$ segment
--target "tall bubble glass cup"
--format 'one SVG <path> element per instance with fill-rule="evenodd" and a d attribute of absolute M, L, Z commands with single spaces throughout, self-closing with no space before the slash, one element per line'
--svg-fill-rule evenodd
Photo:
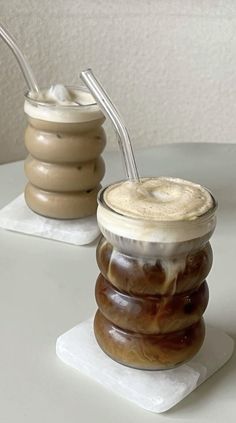
<path fill-rule="evenodd" d="M 105 165 L 101 155 L 106 143 L 106 136 L 102 125 L 105 118 L 91 95 L 85 88 L 68 87 L 69 91 L 83 104 L 78 104 L 74 102 L 65 102 L 61 104 L 46 97 L 49 90 L 44 90 L 45 94 L 38 98 L 32 98 L 31 92 L 26 94 L 24 107 L 28 122 L 25 134 L 25 144 L 29 154 L 25 162 L 25 172 L 29 182 L 25 189 L 25 200 L 30 209 L 37 213 L 46 217 L 61 219 L 71 219 L 87 217 L 96 213 L 98 192 L 101 187 L 100 182 L 105 174 Z"/>
<path fill-rule="evenodd" d="M 211 194 L 207 191 L 212 200 L 212 205 L 207 212 L 193 220 L 162 221 L 130 217 L 113 209 L 106 201 L 105 195 L 110 186 L 101 190 L 98 197 L 97 217 L 102 236 L 97 248 L 97 261 L 100 271 L 96 284 L 96 299 L 98 307 L 94 322 L 94 331 L 98 343 L 106 354 L 119 363 L 139 369 L 151 370 L 170 369 L 190 360 L 199 350 L 204 340 L 205 330 L 203 315 L 208 303 L 208 289 L 206 278 L 212 266 L 212 251 L 209 241 L 216 225 L 216 202 Z"/>

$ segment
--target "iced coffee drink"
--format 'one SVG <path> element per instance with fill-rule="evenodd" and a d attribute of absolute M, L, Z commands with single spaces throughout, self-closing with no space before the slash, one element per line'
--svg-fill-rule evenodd
<path fill-rule="evenodd" d="M 84 88 L 68 88 L 57 85 L 47 90 L 43 90 L 39 93 L 28 93 L 25 98 L 25 110 L 28 120 L 28 124 L 25 134 L 25 144 L 29 154 L 25 162 L 25 172 L 29 181 L 25 189 L 25 199 L 27 204 L 34 212 L 47 217 L 62 219 L 68 219 L 81 218 L 95 214 L 97 206 L 97 194 L 101 187 L 100 182 L 104 176 L 105 166 L 101 154 L 105 146 L 106 138 L 102 125 L 105 119 L 93 98 Z"/>
<path fill-rule="evenodd" d="M 208 190 L 197 184 L 179 179 L 162 177 L 142 179 L 140 184 L 134 182 L 124 181 L 109 186 L 99 192 L 97 217 L 100 228 L 103 235 L 97 248 L 97 262 L 101 272 L 96 282 L 96 299 L 98 307 L 94 322 L 94 329 L 97 342 L 106 354 L 119 363 L 139 369 L 155 370 L 173 368 L 191 359 L 201 347 L 205 334 L 203 315 L 208 303 L 208 289 L 206 278 L 212 266 L 212 252 L 209 240 L 214 230 L 216 221 L 216 202 Z"/>

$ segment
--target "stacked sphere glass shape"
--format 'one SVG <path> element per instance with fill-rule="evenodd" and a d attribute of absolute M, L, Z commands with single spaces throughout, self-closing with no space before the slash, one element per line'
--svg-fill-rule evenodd
<path fill-rule="evenodd" d="M 97 247 L 97 262 L 100 272 L 96 283 L 95 294 L 98 308 L 94 321 L 94 328 L 95 336 L 99 345 L 106 354 L 119 363 L 139 369 L 152 370 L 171 369 L 190 360 L 201 348 L 205 335 L 205 327 L 203 315 L 208 303 L 209 294 L 206 279 L 212 265 L 212 251 L 209 240 L 214 230 L 216 222 L 216 202 L 212 196 L 213 205 L 208 212 L 194 220 L 184 221 L 169 221 L 150 222 L 155 233 L 166 233 L 166 239 L 149 239 L 148 235 L 139 236 L 139 230 L 142 225 L 142 218 L 136 219 L 117 212 L 107 204 L 104 197 L 107 187 L 99 192 L 97 217 L 102 236 Z M 175 233 L 182 224 L 183 239 L 176 241 Z"/>

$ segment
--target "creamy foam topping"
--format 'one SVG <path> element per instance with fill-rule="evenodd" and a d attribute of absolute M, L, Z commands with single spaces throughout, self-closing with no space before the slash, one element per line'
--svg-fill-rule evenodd
<path fill-rule="evenodd" d="M 191 182 L 176 178 L 161 177 L 159 178 L 146 178 L 142 179 L 140 184 L 128 181 L 121 182 L 110 186 L 104 190 L 103 195 L 104 202 L 109 207 L 103 206 L 103 202 L 99 201 L 97 215 L 99 227 L 106 238 L 107 231 L 119 236 L 140 241 L 155 242 L 181 242 L 201 237 L 209 233 L 214 229 L 216 220 L 214 212 L 206 216 L 202 216 L 208 211 L 214 209 L 215 203 L 212 196 L 206 189 L 199 185 Z"/>
<path fill-rule="evenodd" d="M 26 97 L 24 108 L 26 114 L 33 118 L 56 122 L 83 122 L 98 119 L 103 117 L 102 113 L 91 94 L 80 89 L 74 89 L 66 87 L 60 84 L 51 86 L 49 89 L 42 89 L 39 93 L 31 92 L 28 95 L 29 101 Z"/>
<path fill-rule="evenodd" d="M 113 210 L 130 217 L 163 221 L 189 220 L 193 220 L 207 212 L 213 205 L 213 199 L 209 192 L 200 185 L 184 180 L 176 178 L 158 177 L 160 178 L 146 178 L 141 180 L 141 183 L 127 181 L 113 185 L 106 190 L 104 196 L 105 201 Z"/>

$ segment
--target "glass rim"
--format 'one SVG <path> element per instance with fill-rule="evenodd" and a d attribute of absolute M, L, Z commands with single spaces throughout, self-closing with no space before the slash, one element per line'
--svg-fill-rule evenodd
<path fill-rule="evenodd" d="M 78 104 L 74 105 L 68 104 L 63 105 L 61 104 L 51 103 L 44 101 L 35 99 L 30 97 L 30 90 L 27 90 L 24 94 L 25 101 L 29 102 L 31 104 L 36 107 L 40 106 L 40 107 L 52 109 L 67 109 L 71 110 L 72 109 L 79 110 L 88 108 L 97 108 L 100 110 L 98 105 L 94 98 L 92 103 L 84 104 Z M 90 92 L 87 87 L 80 85 L 76 86 L 72 85 L 65 85 L 66 88 L 79 91 L 90 94 L 92 96 Z M 45 90 L 49 88 L 50 87 L 42 87 L 41 90 Z"/>
<path fill-rule="evenodd" d="M 106 185 L 105 187 L 102 187 L 98 193 L 97 200 L 99 205 L 103 207 L 108 211 L 111 212 L 118 217 L 132 221 L 139 222 L 145 222 L 149 221 L 154 222 L 161 225 L 174 225 L 182 223 L 192 224 L 198 224 L 203 222 L 212 217 L 215 213 L 218 207 L 218 204 L 211 191 L 203 185 L 200 186 L 205 189 L 210 195 L 213 201 L 213 205 L 208 211 L 197 217 L 193 219 L 166 220 L 151 219 L 143 217 L 131 216 L 126 215 L 115 210 L 106 203 L 104 196 L 106 190 L 111 186 L 127 181 L 127 179 L 123 179 Z M 158 177 L 144 177 L 153 179 Z"/>

